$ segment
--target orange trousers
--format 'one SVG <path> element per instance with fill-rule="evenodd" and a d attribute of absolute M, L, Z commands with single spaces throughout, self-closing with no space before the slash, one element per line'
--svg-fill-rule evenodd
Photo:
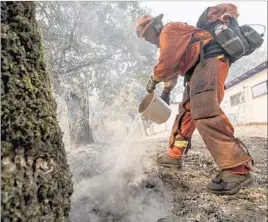
<path fill-rule="evenodd" d="M 195 129 L 198 130 L 206 146 L 210 152 L 216 163 L 221 169 L 227 169 L 239 166 L 252 160 L 250 156 L 239 143 L 234 136 L 234 128 L 220 107 L 220 104 L 224 97 L 224 84 L 229 71 L 229 61 L 222 56 L 206 59 L 206 64 L 204 67 L 198 64 L 193 74 L 184 91 L 183 99 L 179 107 L 179 113 L 175 120 L 169 142 L 168 155 L 177 159 L 181 158 L 185 147 L 187 146 L 187 138 L 191 137 Z"/>

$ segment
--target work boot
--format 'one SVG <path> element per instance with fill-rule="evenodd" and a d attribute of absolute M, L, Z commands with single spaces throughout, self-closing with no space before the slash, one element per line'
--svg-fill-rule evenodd
<path fill-rule="evenodd" d="M 159 156 L 158 156 L 157 160 L 157 164 L 160 166 L 180 168 L 182 167 L 182 159 L 175 159 L 171 157 L 166 153 L 164 153 Z"/>
<path fill-rule="evenodd" d="M 213 193 L 216 194 L 229 194 L 227 195 L 235 194 L 240 188 L 245 187 L 250 184 L 253 180 L 251 175 L 250 173 L 244 174 L 236 174 L 229 172 L 231 171 L 222 170 L 216 177 L 212 179 L 210 183 L 207 186 L 208 191 Z"/>

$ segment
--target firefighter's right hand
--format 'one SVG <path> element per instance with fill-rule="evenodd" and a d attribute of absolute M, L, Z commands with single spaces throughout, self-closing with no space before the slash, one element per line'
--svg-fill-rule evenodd
<path fill-rule="evenodd" d="M 170 92 L 162 91 L 161 95 L 160 96 L 161 99 L 165 101 L 169 106 L 170 104 Z"/>
<path fill-rule="evenodd" d="M 146 89 L 148 93 L 152 93 L 156 87 L 156 85 L 159 83 L 155 81 L 151 78 L 153 77 L 151 77 L 148 82 L 146 88 Z"/>

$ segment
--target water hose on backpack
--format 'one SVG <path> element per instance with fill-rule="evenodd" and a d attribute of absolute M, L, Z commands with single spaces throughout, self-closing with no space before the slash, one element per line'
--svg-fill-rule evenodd
<path fill-rule="evenodd" d="M 261 34 L 260 35 L 262 38 L 266 32 L 266 26 L 261 24 L 248 24 L 246 25 L 253 26 L 260 26 L 264 27 L 264 32 Z"/>

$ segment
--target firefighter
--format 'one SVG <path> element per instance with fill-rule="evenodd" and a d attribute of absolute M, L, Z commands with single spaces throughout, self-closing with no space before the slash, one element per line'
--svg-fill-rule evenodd
<path fill-rule="evenodd" d="M 169 101 L 169 94 L 176 84 L 178 76 L 184 76 L 185 82 L 185 87 L 181 104 L 179 106 L 179 111 L 174 122 L 171 134 L 169 140 L 169 146 L 167 151 L 159 156 L 157 160 L 158 165 L 162 166 L 182 168 L 182 158 L 184 151 L 188 144 L 188 140 L 192 135 L 196 128 L 199 132 L 207 148 L 211 154 L 215 162 L 220 169 L 220 173 L 208 183 L 207 188 L 210 192 L 218 194 L 234 194 L 243 186 L 248 185 L 252 180 L 250 171 L 252 170 L 251 164 L 252 158 L 249 154 L 246 148 L 240 140 L 234 137 L 234 129 L 230 122 L 219 106 L 224 96 L 224 84 L 227 77 L 230 65 L 228 57 L 222 48 L 216 44 L 212 35 L 208 32 L 180 22 L 172 22 L 165 25 L 162 23 L 163 14 L 155 17 L 148 15 L 143 16 L 137 19 L 136 26 L 136 32 L 137 36 L 159 47 L 160 53 L 158 61 L 146 87 L 147 92 L 152 93 L 158 83 L 164 82 L 164 89 L 161 96 L 165 101 Z"/>

